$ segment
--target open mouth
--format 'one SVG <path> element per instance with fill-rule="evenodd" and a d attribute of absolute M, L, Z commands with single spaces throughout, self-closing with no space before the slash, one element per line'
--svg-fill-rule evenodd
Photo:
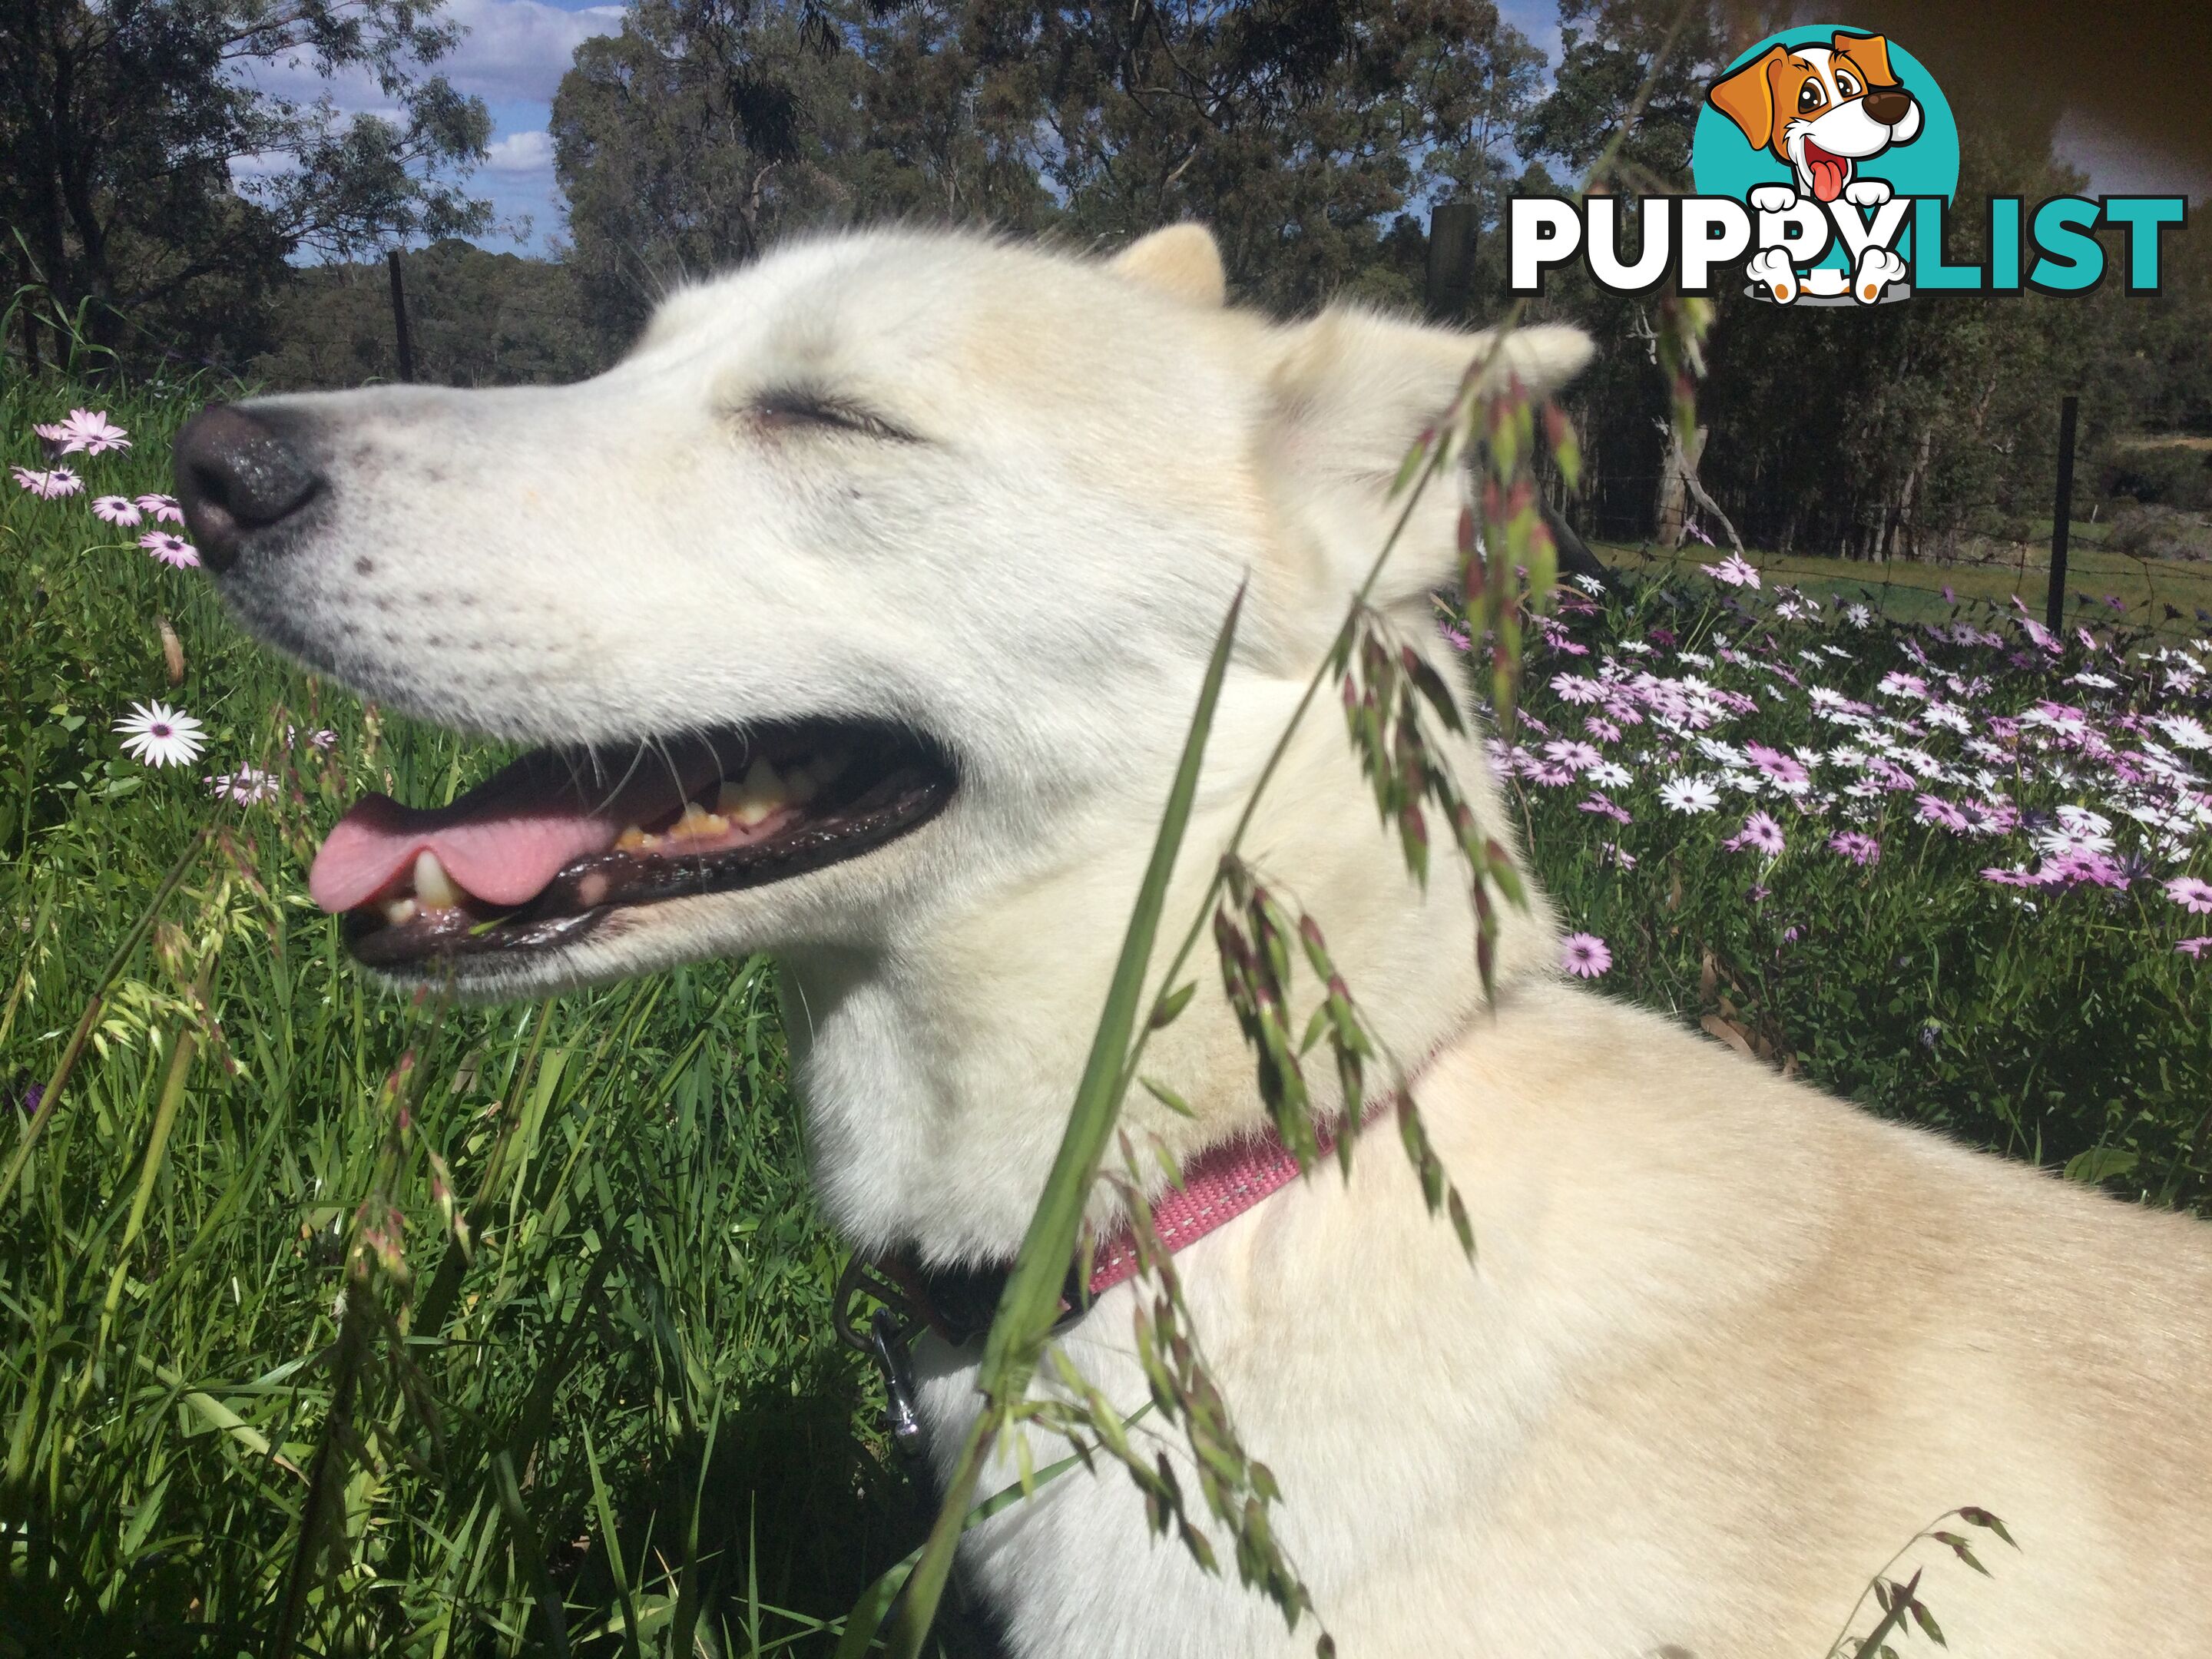
<path fill-rule="evenodd" d="M 310 893 L 321 908 L 344 915 L 347 945 L 365 964 L 389 968 L 480 953 L 543 951 L 575 944 L 615 911 L 665 900 L 763 886 L 858 858 L 921 825 L 949 801 L 957 783 L 950 761 L 932 744 L 901 729 L 876 723 L 821 720 L 709 732 L 624 750 L 544 749 L 525 756 L 446 807 L 420 810 L 375 793 L 356 804 L 328 836 L 310 873 Z"/>
<path fill-rule="evenodd" d="M 1825 204 L 1833 202 L 1840 197 L 1853 172 L 1853 163 L 1850 158 L 1837 155 L 1808 139 L 1804 143 L 1804 159 L 1817 199 Z"/>

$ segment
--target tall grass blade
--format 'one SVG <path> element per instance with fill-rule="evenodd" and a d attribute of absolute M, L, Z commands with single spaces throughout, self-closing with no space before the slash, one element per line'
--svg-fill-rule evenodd
<path fill-rule="evenodd" d="M 1125 1062 L 1137 1020 L 1158 921 L 1194 801 L 1204 753 L 1232 648 L 1245 591 L 1241 585 L 1218 635 L 1177 769 L 1066 1130 L 1040 1202 L 1033 1214 L 986 1341 L 979 1384 L 988 1398 L 950 1482 L 945 1499 L 915 1568 L 893 1631 L 890 1649 L 901 1659 L 916 1659 L 935 1618 L 959 1534 L 996 1429 L 994 1419 L 1025 1389 L 1045 1339 L 1059 1316 L 1061 1289 L 1077 1248 L 1081 1216 L 1127 1087 Z"/>

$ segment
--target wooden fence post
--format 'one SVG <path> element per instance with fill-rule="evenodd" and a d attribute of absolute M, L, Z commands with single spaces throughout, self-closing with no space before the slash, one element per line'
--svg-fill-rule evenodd
<path fill-rule="evenodd" d="M 399 251 L 396 247 L 386 252 L 392 303 L 395 321 L 398 374 L 401 382 L 412 383 L 416 377 L 411 341 L 406 309 Z"/>
<path fill-rule="evenodd" d="M 1425 274 L 1425 306 L 1431 322 L 1455 321 L 1464 314 L 1471 296 L 1478 209 L 1474 203 L 1451 202 L 1437 205 L 1431 211 Z"/>
<path fill-rule="evenodd" d="M 2078 398 L 2069 394 L 2062 399 L 2058 441 L 2057 475 L 2046 611 L 2046 626 L 2056 635 L 2063 628 L 2073 484 Z"/>

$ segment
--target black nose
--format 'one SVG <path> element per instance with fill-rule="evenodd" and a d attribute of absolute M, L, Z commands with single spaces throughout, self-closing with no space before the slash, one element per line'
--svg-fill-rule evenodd
<path fill-rule="evenodd" d="M 216 404 L 191 417 L 179 432 L 173 445 L 173 471 L 179 503 L 205 562 L 218 573 L 234 565 L 247 534 L 280 522 L 301 508 L 321 490 L 323 481 L 301 453 L 300 418 L 282 410 L 257 411 Z"/>
<path fill-rule="evenodd" d="M 1870 89 L 1864 96 L 1863 101 L 1865 111 L 1871 118 L 1881 125 L 1893 127 L 1905 120 L 1911 109 L 1913 101 L 1910 94 L 1899 87 Z"/>

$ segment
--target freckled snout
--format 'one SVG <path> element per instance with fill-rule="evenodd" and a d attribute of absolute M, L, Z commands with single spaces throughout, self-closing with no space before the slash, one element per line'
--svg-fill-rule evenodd
<path fill-rule="evenodd" d="M 216 404 L 192 416 L 179 431 L 173 445 L 174 493 L 206 564 L 221 573 L 234 565 L 249 535 L 291 518 L 322 491 L 325 482 L 305 456 L 301 416 L 278 410 L 256 410 Z"/>
<path fill-rule="evenodd" d="M 1863 95 L 1863 105 L 1868 115 L 1881 125 L 1894 127 L 1905 122 L 1914 104 L 1911 95 L 1899 86 L 1871 89 Z"/>

